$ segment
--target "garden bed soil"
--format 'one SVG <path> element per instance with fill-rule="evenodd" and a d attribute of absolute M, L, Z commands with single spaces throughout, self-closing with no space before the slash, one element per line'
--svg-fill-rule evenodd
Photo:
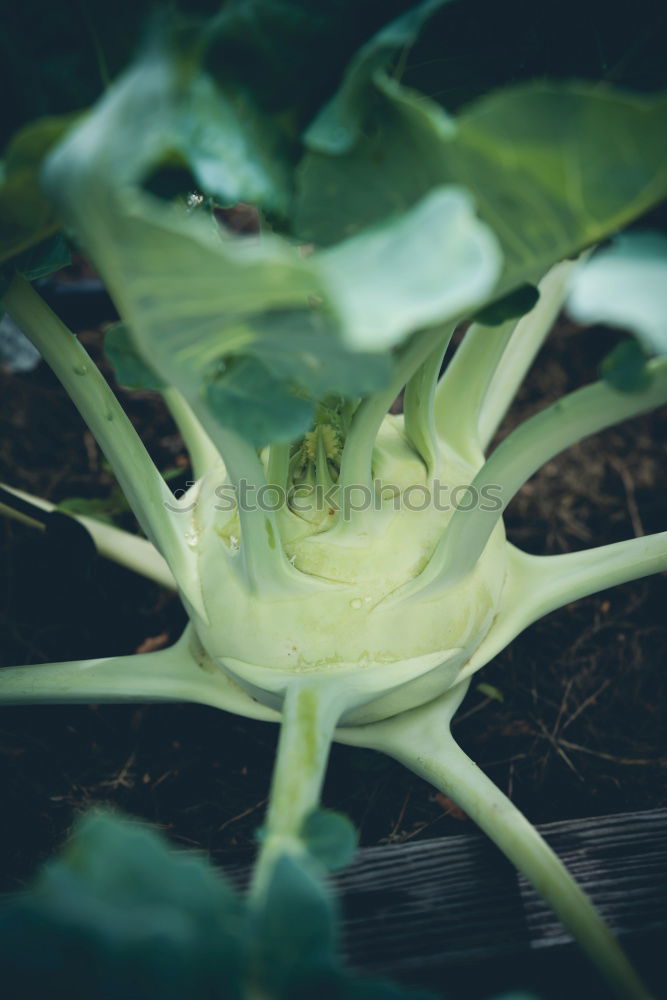
<path fill-rule="evenodd" d="M 534 823 L 639 810 L 667 804 L 667 576 L 662 574 L 575 602 L 531 627 L 476 677 L 454 728 L 462 745 Z M 193 705 L 27 706 L 0 708 L 0 784 L 3 802 L 0 887 L 19 887 L 64 838 L 77 812 L 104 803 L 157 824 L 176 843 L 206 850 L 221 866 L 247 862 L 263 815 L 277 735 L 276 727 Z M 124 654 L 164 646 L 177 638 L 186 621 L 176 596 L 110 563 L 67 548 L 16 522 L 0 518 L 0 561 L 3 567 L 0 621 L 2 665 Z M 605 432 L 551 461 L 526 485 L 509 509 L 506 521 L 510 540 L 534 553 L 559 553 L 664 529 L 667 480 L 667 411 L 661 411 Z M 54 501 L 77 497 L 109 501 L 115 484 L 94 441 L 50 371 L 43 364 L 29 374 L 0 373 L 0 480 Z M 455 805 L 395 763 L 371 752 L 334 746 L 324 794 L 325 805 L 347 812 L 359 829 L 364 846 L 461 834 L 473 825 Z M 560 395 L 595 377 L 598 363 L 619 338 L 603 328 L 583 332 L 562 320 L 527 380 L 500 434 Z M 170 419 L 156 394 L 116 390 L 160 469 L 172 471 L 174 488 L 189 479 L 188 457 Z M 102 336 L 88 321 L 80 338 L 99 362 Z M 132 528 L 132 517 L 120 510 L 119 523 Z"/>

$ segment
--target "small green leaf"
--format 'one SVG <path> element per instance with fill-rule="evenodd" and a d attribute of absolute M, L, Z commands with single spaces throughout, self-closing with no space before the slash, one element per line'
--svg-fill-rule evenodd
<path fill-rule="evenodd" d="M 511 319 L 520 317 L 531 311 L 537 303 L 539 296 L 539 290 L 535 285 L 524 284 L 500 299 L 491 303 L 473 317 L 473 321 L 486 326 L 498 326 Z"/>
<path fill-rule="evenodd" d="M 285 384 L 273 376 L 261 362 L 251 357 L 237 356 L 225 362 L 219 374 L 206 382 L 205 399 L 214 417 L 223 426 L 238 426 L 246 439 L 259 446 L 269 441 L 290 442 L 309 428 L 313 415 L 313 404 L 299 396 L 295 388 Z"/>
<path fill-rule="evenodd" d="M 11 282 L 17 271 L 29 280 L 37 280 L 46 276 L 67 266 L 71 263 L 71 256 L 68 242 L 62 233 L 57 233 L 52 236 L 33 246 L 0 265 L 0 300 Z"/>
<path fill-rule="evenodd" d="M 128 504 L 120 488 L 114 488 L 107 497 L 94 498 L 74 497 L 69 497 L 57 503 L 57 509 L 64 513 L 91 517 L 106 523 L 113 524 L 118 516 L 127 513 L 130 509 Z"/>
<path fill-rule="evenodd" d="M 149 365 L 140 354 L 127 327 L 122 323 L 117 323 L 106 330 L 104 340 L 104 352 L 113 367 L 118 384 L 130 389 L 163 390 L 166 384 Z"/>
<path fill-rule="evenodd" d="M 351 862 L 357 847 L 358 835 L 354 826 L 346 816 L 331 810 L 318 809 L 308 814 L 300 834 L 310 854 L 328 870 L 333 871 L 346 866 Z"/>
<path fill-rule="evenodd" d="M 618 391 L 627 393 L 642 392 L 650 382 L 651 377 L 647 367 L 647 356 L 637 341 L 628 339 L 618 344 L 606 357 L 599 366 L 599 373 L 601 378 Z"/>
<path fill-rule="evenodd" d="M 55 235 L 37 244 L 15 258 L 11 262 L 22 275 L 30 280 L 37 280 L 68 266 L 71 262 L 70 247 L 63 233 L 56 233 Z"/>
<path fill-rule="evenodd" d="M 498 688 L 485 682 L 477 684 L 476 688 L 479 692 L 488 698 L 503 703 L 504 701 L 504 695 Z"/>

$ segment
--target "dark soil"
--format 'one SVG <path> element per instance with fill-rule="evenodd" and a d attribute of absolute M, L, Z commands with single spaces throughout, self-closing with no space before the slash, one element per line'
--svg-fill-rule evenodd
<path fill-rule="evenodd" d="M 663 574 L 575 602 L 533 626 L 479 675 L 476 682 L 491 685 L 492 698 L 473 685 L 456 724 L 456 734 L 467 751 L 535 822 L 644 809 L 667 803 L 667 577 Z M 76 813 L 92 804 L 107 803 L 160 825 L 176 842 L 205 849 L 219 862 L 230 865 L 248 858 L 266 799 L 277 732 L 274 727 L 192 705 L 156 706 L 20 707 L 0 708 L 0 785 L 3 805 L 0 887 L 19 886 L 64 837 Z M 177 598 L 112 564 L 58 547 L 58 542 L 16 522 L 0 518 L 2 585 L 0 619 L 2 664 L 20 664 L 129 653 L 149 642 L 158 647 L 177 638 L 185 622 Z M 526 485 L 507 513 L 509 538 L 531 552 L 556 553 L 664 529 L 667 476 L 667 412 L 659 412 L 599 435 L 552 461 Z M 97 446 L 53 376 L 43 365 L 26 376 L 1 373 L 0 480 L 56 501 L 70 497 L 109 498 L 115 487 Z M 335 746 L 325 792 L 325 804 L 348 813 L 360 829 L 363 845 L 463 833 L 471 824 L 451 803 L 397 765 L 372 753 Z M 619 337 L 605 330 L 580 331 L 562 322 L 530 375 L 502 432 L 561 394 L 595 377 L 597 364 Z M 167 413 L 154 394 L 117 391 L 160 468 L 176 470 L 175 487 L 188 478 L 187 456 Z M 85 329 L 80 338 L 99 360 L 101 335 Z M 121 513 L 120 522 L 132 528 L 131 516 Z"/>

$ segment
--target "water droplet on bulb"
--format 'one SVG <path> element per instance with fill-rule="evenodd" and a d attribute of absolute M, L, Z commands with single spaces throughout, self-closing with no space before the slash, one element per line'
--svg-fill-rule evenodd
<path fill-rule="evenodd" d="M 350 607 L 354 609 L 360 609 L 362 606 L 362 601 L 359 599 L 355 599 L 350 602 Z"/>
<path fill-rule="evenodd" d="M 230 548 L 235 551 L 240 548 L 240 544 L 239 539 L 235 536 L 230 536 L 229 543 L 230 541 Z"/>
<path fill-rule="evenodd" d="M 85 375 L 88 371 L 88 366 L 82 363 L 74 366 L 73 369 L 74 373 L 81 376 Z"/>
<path fill-rule="evenodd" d="M 191 547 L 196 546 L 197 542 L 197 536 L 196 532 L 192 531 L 186 531 L 184 535 L 185 540 L 187 544 Z"/>

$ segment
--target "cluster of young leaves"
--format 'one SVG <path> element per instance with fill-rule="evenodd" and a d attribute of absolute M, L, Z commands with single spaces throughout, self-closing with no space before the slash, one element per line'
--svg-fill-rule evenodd
<path fill-rule="evenodd" d="M 342 969 L 337 954 L 337 912 L 334 900 L 322 881 L 323 870 L 348 863 L 356 838 L 348 820 L 321 810 L 308 819 L 303 835 L 308 851 L 301 860 L 283 855 L 277 863 L 261 904 L 246 902 L 201 855 L 171 848 L 162 836 L 148 827 L 109 812 L 92 812 L 80 819 L 65 849 L 42 869 L 29 889 L 0 903 L 0 980 L 7 996 L 131 1000 L 242 1000 L 260 996 L 268 1000 L 299 1000 L 317 996 L 331 1000 L 427 1000 L 426 995 L 408 992 L 385 983 L 357 979 Z"/>

